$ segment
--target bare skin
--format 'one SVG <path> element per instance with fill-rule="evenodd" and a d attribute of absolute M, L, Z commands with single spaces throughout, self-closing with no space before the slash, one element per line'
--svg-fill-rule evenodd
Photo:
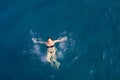
<path fill-rule="evenodd" d="M 57 66 L 55 67 L 59 68 L 60 64 L 56 59 L 56 50 L 57 50 L 55 46 L 54 47 L 55 43 L 64 41 L 68 38 L 64 38 L 57 40 L 53 40 L 50 38 L 48 38 L 47 42 L 36 41 L 38 40 L 36 38 L 32 38 L 32 41 L 35 43 L 45 44 L 47 47 L 47 53 L 46 58 L 47 62 L 48 62 L 53 66 Z"/>

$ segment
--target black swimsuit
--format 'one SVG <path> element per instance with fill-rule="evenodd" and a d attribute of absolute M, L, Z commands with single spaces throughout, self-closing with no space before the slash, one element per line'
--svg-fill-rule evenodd
<path fill-rule="evenodd" d="M 48 48 L 53 48 L 55 46 L 53 45 L 51 46 L 45 46 Z"/>

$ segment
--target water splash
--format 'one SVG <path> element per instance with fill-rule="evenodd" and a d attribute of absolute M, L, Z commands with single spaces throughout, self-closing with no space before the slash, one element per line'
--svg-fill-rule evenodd
<path fill-rule="evenodd" d="M 57 54 L 59 54 L 64 57 L 65 55 L 66 54 L 74 49 L 75 43 L 75 39 L 73 39 L 73 33 L 69 33 L 66 31 L 63 32 L 59 34 L 59 38 L 58 39 L 64 38 L 66 41 L 59 43 L 59 46 L 58 47 L 60 52 Z M 58 57 L 60 57 L 59 55 Z M 61 38 L 61 36 L 62 36 L 62 37 Z"/>
<path fill-rule="evenodd" d="M 41 50 L 41 45 L 37 44 L 33 42 L 32 49 L 31 48 L 32 53 L 38 56 L 38 57 L 41 61 L 42 62 L 46 63 L 47 61 L 45 57 L 45 56 Z M 39 34 L 37 33 L 36 33 L 31 30 L 30 32 L 31 40 L 35 38 L 36 37 L 38 36 L 35 36 Z M 42 41 L 42 38 L 38 37 L 37 39 L 38 41 Z"/>
<path fill-rule="evenodd" d="M 67 33 L 69 32 L 65 31 L 63 32 L 58 35 L 58 39 L 56 40 L 62 39 L 65 41 L 60 42 L 58 46 L 55 47 L 57 47 L 57 51 L 55 55 L 56 58 L 54 59 L 60 59 L 60 60 L 64 58 L 65 55 L 64 54 L 69 50 L 67 49 L 72 49 L 75 45 L 75 41 L 72 37 L 73 34 L 71 33 Z M 46 55 L 48 54 L 44 55 L 43 54 L 42 50 L 41 52 L 42 48 L 41 49 L 42 46 L 33 42 L 33 50 L 32 48 L 33 54 L 34 52 L 36 56 L 37 54 L 38 58 L 42 61 L 40 62 L 46 63 L 47 62 Z M 31 39 L 34 38 L 36 38 L 38 42 L 39 41 L 43 41 L 42 38 L 35 36 L 39 34 L 37 33 L 32 32 L 34 31 L 30 31 Z M 59 68 L 60 64 L 58 66 L 56 63 L 56 67 Z M 57 60 L 56 61 L 59 63 Z M 46 52 L 45 50 L 44 52 Z"/>

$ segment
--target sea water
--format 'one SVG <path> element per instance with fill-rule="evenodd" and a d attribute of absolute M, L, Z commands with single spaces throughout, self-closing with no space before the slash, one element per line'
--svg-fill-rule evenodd
<path fill-rule="evenodd" d="M 0 80 L 120 80 L 120 14 L 120 0 L 0 0 Z M 38 38 L 41 40 L 46 41 L 48 37 L 50 37 L 55 40 L 61 37 L 67 36 L 67 42 L 58 43 L 55 45 L 57 49 L 57 60 L 61 63 L 58 69 L 51 67 L 49 63 L 46 63 L 44 56 L 46 53 L 46 45 L 34 44 L 31 39 L 34 37 Z"/>

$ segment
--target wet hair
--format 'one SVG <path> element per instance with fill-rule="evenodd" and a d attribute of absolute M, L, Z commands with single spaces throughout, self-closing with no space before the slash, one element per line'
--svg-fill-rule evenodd
<path fill-rule="evenodd" d="M 47 41 L 52 38 L 48 37 L 47 40 Z"/>
<path fill-rule="evenodd" d="M 47 39 L 51 39 L 49 36 Z"/>

